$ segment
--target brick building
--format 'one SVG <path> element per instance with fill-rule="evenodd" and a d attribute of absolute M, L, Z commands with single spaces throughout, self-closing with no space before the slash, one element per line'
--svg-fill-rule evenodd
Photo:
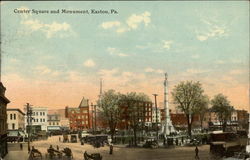
<path fill-rule="evenodd" d="M 70 130 L 75 130 L 73 131 L 82 130 L 86 130 L 90 129 L 90 117 L 89 115 L 90 113 L 88 100 L 83 98 L 78 108 L 72 108 L 66 107 L 65 110 L 65 115 L 69 120 L 69 124 Z"/>
<path fill-rule="evenodd" d="M 246 110 L 236 110 L 237 114 L 238 128 L 239 129 L 247 129 L 248 128 L 248 124 L 249 114 Z"/>
<path fill-rule="evenodd" d="M 136 106 L 138 113 L 138 121 L 139 121 L 145 125 L 151 124 L 152 122 L 152 102 L 139 102 L 139 101 L 134 103 Z M 123 108 L 122 109 L 122 112 L 121 117 L 122 121 L 119 123 L 117 128 L 120 129 L 126 129 L 126 131 L 129 127 L 129 117 L 131 113 L 128 107 L 128 105 L 129 104 L 125 103 L 119 107 Z"/>
<path fill-rule="evenodd" d="M 7 105 L 10 101 L 5 97 L 5 93 L 6 89 L 3 85 L 1 81 L 0 83 L 0 157 L 4 157 L 8 152 L 7 141 Z"/>
<path fill-rule="evenodd" d="M 171 120 L 172 122 L 175 127 L 186 127 L 187 125 L 187 119 L 185 114 L 183 113 L 172 113 L 170 114 Z M 193 119 L 193 125 L 197 125 L 198 126 L 200 122 L 198 121 L 200 120 L 198 115 L 195 115 Z"/>

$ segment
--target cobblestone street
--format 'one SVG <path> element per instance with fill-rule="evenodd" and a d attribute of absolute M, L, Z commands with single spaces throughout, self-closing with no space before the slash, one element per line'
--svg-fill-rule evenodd
<path fill-rule="evenodd" d="M 99 148 L 95 148 L 88 144 L 81 145 L 80 143 L 65 143 L 59 142 L 59 136 L 55 136 L 53 137 L 49 137 L 48 140 L 38 141 L 31 143 L 31 146 L 35 146 L 35 148 L 42 152 L 44 158 L 47 151 L 47 147 L 48 149 L 51 143 L 55 149 L 58 144 L 61 151 L 64 147 L 68 147 L 72 149 L 74 160 L 83 160 L 83 152 L 86 151 L 89 153 L 99 153 L 103 156 L 103 160 L 194 160 L 195 152 L 195 147 L 186 147 L 164 148 L 155 149 L 135 148 L 125 148 L 125 146 L 119 145 L 114 145 L 114 151 L 113 155 L 109 155 L 109 147 L 107 146 Z M 28 157 L 27 147 L 27 143 L 23 144 L 23 149 L 21 152 L 18 143 L 9 144 L 9 154 L 5 158 L 5 160 L 26 160 Z M 212 158 L 209 158 L 209 145 L 204 145 L 199 147 L 199 156 L 201 160 L 212 160 Z"/>

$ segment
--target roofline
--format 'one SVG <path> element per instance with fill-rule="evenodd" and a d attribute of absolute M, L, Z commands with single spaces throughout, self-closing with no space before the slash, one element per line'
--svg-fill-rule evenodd
<path fill-rule="evenodd" d="M 7 111 L 18 111 L 22 114 L 24 115 L 26 114 L 19 109 L 17 108 L 7 108 Z"/>

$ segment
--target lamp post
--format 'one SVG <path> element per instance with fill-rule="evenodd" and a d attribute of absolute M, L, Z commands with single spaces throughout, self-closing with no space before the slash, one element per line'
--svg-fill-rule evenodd
<path fill-rule="evenodd" d="M 158 112 L 157 105 L 157 101 L 156 97 L 159 96 L 157 94 L 153 94 L 153 95 L 155 99 L 155 104 L 156 118 L 156 128 L 157 140 L 158 142 Z"/>

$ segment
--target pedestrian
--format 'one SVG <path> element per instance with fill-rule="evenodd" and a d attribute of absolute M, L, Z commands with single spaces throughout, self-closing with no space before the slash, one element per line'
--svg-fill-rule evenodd
<path fill-rule="evenodd" d="M 178 146 L 178 139 L 176 137 L 175 144 L 176 142 L 176 146 Z"/>
<path fill-rule="evenodd" d="M 113 154 L 113 144 L 110 144 L 110 154 Z"/>
<path fill-rule="evenodd" d="M 20 145 L 20 150 L 23 150 L 23 146 L 21 142 Z"/>
<path fill-rule="evenodd" d="M 198 156 L 199 150 L 197 146 L 196 145 L 195 152 L 195 159 L 199 160 L 199 154 Z"/>

